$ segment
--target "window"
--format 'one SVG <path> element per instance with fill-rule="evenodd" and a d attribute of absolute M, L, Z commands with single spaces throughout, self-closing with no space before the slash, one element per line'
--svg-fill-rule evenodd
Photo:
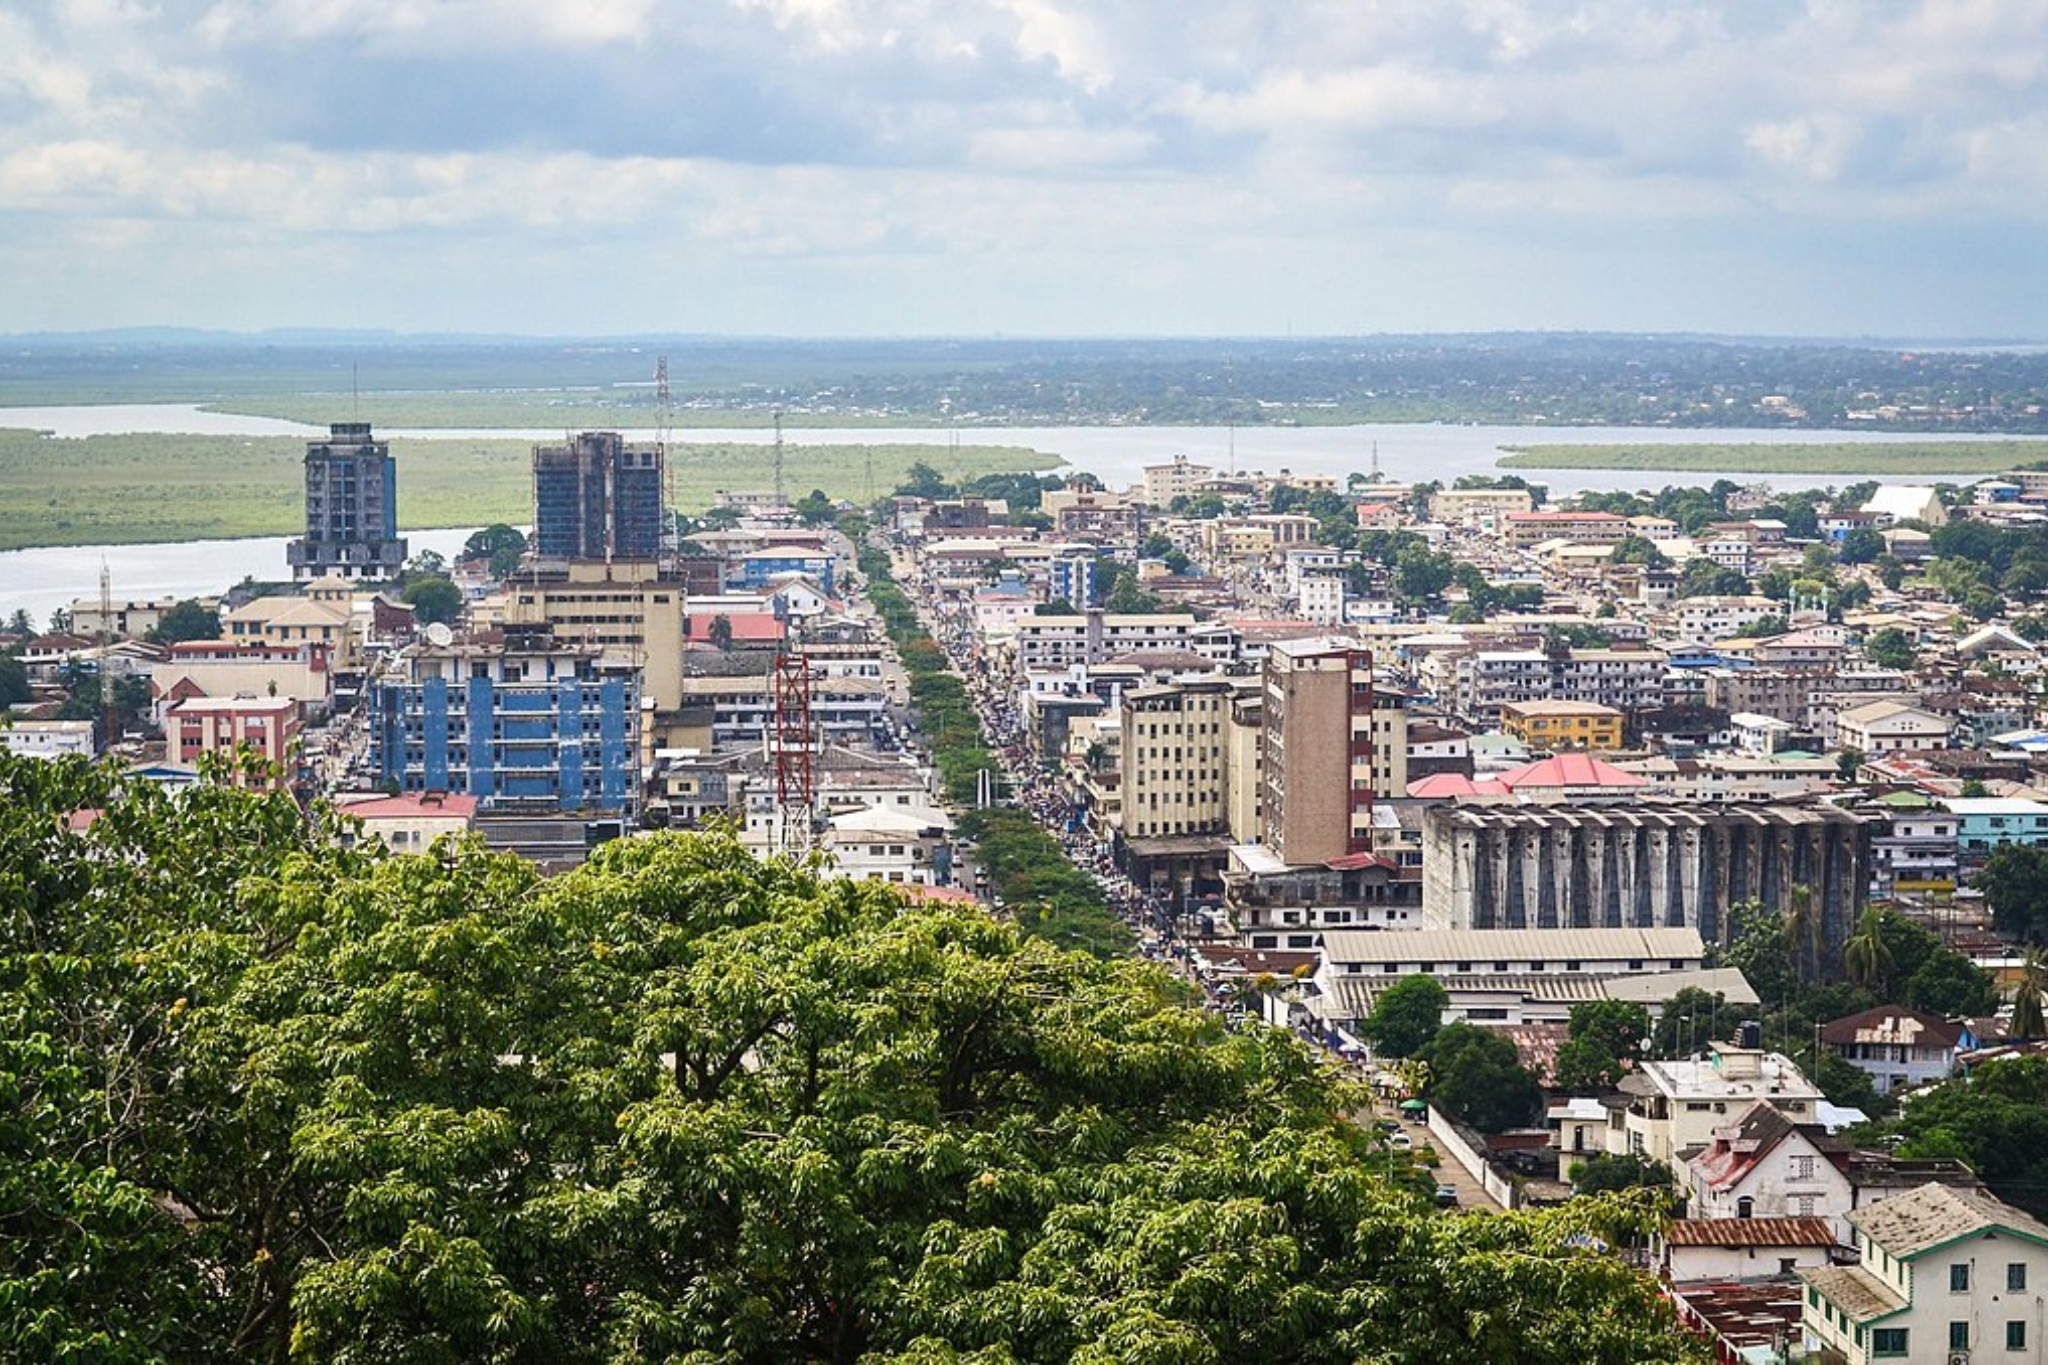
<path fill-rule="evenodd" d="M 1908 1352 L 1908 1330 L 1904 1328 L 1876 1328 L 1871 1331 L 1872 1355 L 1878 1357 L 1905 1357 Z"/>
<path fill-rule="evenodd" d="M 1970 1288 L 1970 1264 L 1965 1262 L 1951 1265 L 1949 1269 L 1949 1289 L 1951 1293 L 1968 1293 Z"/>
<path fill-rule="evenodd" d="M 1969 1323 L 1965 1321 L 1952 1321 L 1949 1325 L 1948 1346 L 1951 1351 L 1967 1351 L 1969 1347 Z"/>
<path fill-rule="evenodd" d="M 2024 1292 L 2027 1287 L 2027 1265 L 2023 1263 L 2009 1263 L 2006 1269 L 2006 1287 L 2008 1292 Z"/>
<path fill-rule="evenodd" d="M 2027 1349 L 2027 1323 L 2023 1320 L 2007 1321 L 2005 1328 L 2005 1343 L 2007 1351 L 2023 1351 Z"/>

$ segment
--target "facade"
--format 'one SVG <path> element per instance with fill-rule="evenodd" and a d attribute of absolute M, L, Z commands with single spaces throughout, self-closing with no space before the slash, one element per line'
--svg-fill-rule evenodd
<path fill-rule="evenodd" d="M 1666 663 L 1657 652 L 1598 649 L 1473 651 L 1448 661 L 1452 673 L 1448 695 L 1439 696 L 1459 714 L 1485 725 L 1497 725 L 1507 704 L 1539 700 L 1555 700 L 1597 704 L 1633 714 L 1662 706 Z"/>
<path fill-rule="evenodd" d="M 1617 750 L 1623 746 L 1623 715 L 1618 709 L 1597 703 L 1544 699 L 1508 703 L 1501 708 L 1502 730 L 1534 749 L 1553 751 L 1564 749 L 1593 750 Z"/>
<path fill-rule="evenodd" d="M 1859 1264 L 1799 1271 L 1807 1290 L 1802 1328 L 1808 1347 L 1831 1350 L 1850 1365 L 1887 1360 L 2032 1362 L 2043 1358 L 2048 1307 L 2048 1225 L 1984 1193 L 1929 1183 L 1850 1214 Z"/>
<path fill-rule="evenodd" d="M 231 754 L 245 746 L 280 769 L 279 783 L 288 778 L 295 758 L 293 747 L 302 725 L 300 702 L 286 697 L 193 697 L 176 703 L 166 711 L 164 721 L 168 761 L 175 764 L 194 764 L 202 754 Z"/>
<path fill-rule="evenodd" d="M 371 423 L 333 423 L 328 440 L 309 442 L 304 459 L 305 533 L 287 544 L 287 558 L 294 580 L 307 581 L 332 575 L 350 579 L 384 579 L 396 576 L 407 558 L 407 542 L 398 535 L 396 466 L 387 443 L 373 439 Z"/>
<path fill-rule="evenodd" d="M 1140 651 L 1187 649 L 1197 623 L 1192 615 L 1164 613 L 1152 614 L 1108 614 L 1098 610 L 1068 616 L 1034 616 L 1017 622 L 1015 641 L 1017 667 L 1025 672 L 1062 671 L 1078 664 L 1097 665 L 1122 655 Z"/>
<path fill-rule="evenodd" d="M 1708 1146 L 1690 1159 L 1685 1176 L 1690 1194 L 1689 1211 L 1694 1218 L 1708 1220 L 1826 1219 L 1844 1236 L 1855 1196 L 1846 1169 L 1846 1145 L 1813 1122 L 1796 1123 L 1770 1101 L 1759 1099 L 1714 1130 Z"/>
<path fill-rule="evenodd" d="M 1867 891 L 1871 831 L 1857 816 L 1832 807 L 1671 804 L 1431 807 L 1424 818 L 1424 922 L 1446 928 L 1695 927 L 1708 942 L 1723 942 L 1730 931 L 1725 908 L 1751 899 L 1781 913 L 1795 887 L 1809 890 L 1830 952 L 1841 944 L 1861 912 Z"/>
<path fill-rule="evenodd" d="M 1268 651 L 1262 675 L 1262 731 L 1259 802 L 1263 840 L 1284 863 L 1323 863 L 1371 849 L 1372 806 L 1376 797 L 1398 797 L 1406 792 L 1406 716 L 1397 694 L 1380 695 L 1374 687 L 1372 655 L 1348 639 L 1331 637 L 1275 642 Z"/>
<path fill-rule="evenodd" d="M 396 784 L 401 792 L 439 791 L 476 797 L 482 811 L 525 812 L 596 810 L 625 813 L 638 806 L 640 685 L 633 669 L 606 663 L 601 646 L 563 643 L 546 630 L 527 628 L 442 645 L 422 644 L 403 653 L 396 671 L 368 686 L 371 767 L 379 781 Z"/>
<path fill-rule="evenodd" d="M 110 603 L 110 610 L 103 615 L 98 597 L 74 599 L 69 608 L 72 632 L 96 640 L 103 635 L 116 639 L 141 639 L 158 626 L 163 616 L 177 604 L 176 598 L 137 602 L 131 601 Z"/>
<path fill-rule="evenodd" d="M 1125 689 L 1121 697 L 1122 728 L 1121 775 L 1123 833 L 1127 840 L 1144 840 L 1183 835 L 1220 835 L 1228 830 L 1229 715 L 1234 690 L 1227 679 L 1216 677 Z"/>
<path fill-rule="evenodd" d="M 1632 1154 L 1668 1165 L 1682 1182 L 1688 1178 L 1687 1155 L 1712 1145 L 1716 1130 L 1727 1130 L 1731 1120 L 1762 1100 L 1792 1124 L 1810 1124 L 1817 1118 L 1823 1095 L 1785 1055 L 1715 1041 L 1708 1059 L 1644 1060 L 1619 1086 L 1629 1105 L 1611 1112 L 1606 1149 L 1612 1154 Z"/>
<path fill-rule="evenodd" d="M 656 446 L 628 446 L 617 432 L 584 432 L 560 446 L 536 445 L 533 450 L 534 530 L 533 555 L 541 560 L 653 560 L 661 553 L 665 518 L 663 452 Z"/>
<path fill-rule="evenodd" d="M 381 842 L 394 853 L 425 853 L 440 837 L 461 837 L 472 829 L 477 807 L 476 798 L 440 792 L 426 792 L 351 802 L 340 807 L 341 813 L 362 822 L 361 840 Z"/>
<path fill-rule="evenodd" d="M 41 720 L 15 719 L 10 723 L 0 722 L 0 746 L 21 757 L 56 758 L 73 755 L 90 758 L 96 754 L 95 726 L 93 721 Z"/>
<path fill-rule="evenodd" d="M 1154 508 L 1166 508 L 1175 498 L 1196 496 L 1200 489 L 1212 479 L 1214 471 L 1210 466 L 1192 463 L 1184 456 L 1177 456 L 1169 463 L 1144 466 L 1142 494 L 1144 503 Z"/>
<path fill-rule="evenodd" d="M 1953 1073 L 1959 1052 L 1973 1048 L 1976 1042 L 1967 1025 L 1901 1006 L 1882 1006 L 1826 1023 L 1818 1030 L 1822 1046 L 1869 1075 L 1878 1093 L 1887 1094 L 1947 1078 Z"/>
<path fill-rule="evenodd" d="M 1616 544 L 1631 535 L 1632 529 L 1627 518 L 1613 513 L 1590 511 L 1526 511 L 1506 513 L 1501 520 L 1505 538 L 1514 548 L 1527 549 L 1548 541 L 1565 541 L 1570 543 L 1608 545 Z"/>
<path fill-rule="evenodd" d="M 1526 489 L 1452 489 L 1441 489 L 1430 496 L 1428 506 L 1430 520 L 1437 522 L 1476 530 L 1491 530 L 1510 514 L 1527 513 L 1534 507 L 1531 495 Z"/>
<path fill-rule="evenodd" d="M 924 806 L 873 805 L 829 817 L 823 847 L 832 856 L 834 873 L 845 878 L 922 886 L 951 884 L 950 820 L 942 813 Z"/>

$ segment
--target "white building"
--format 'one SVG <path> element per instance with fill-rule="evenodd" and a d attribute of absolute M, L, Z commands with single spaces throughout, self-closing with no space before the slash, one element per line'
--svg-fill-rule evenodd
<path fill-rule="evenodd" d="M 1849 1177 L 1836 1159 L 1843 1145 L 1831 1140 L 1816 1123 L 1797 1124 L 1768 1101 L 1759 1099 L 1725 1125 L 1713 1129 L 1710 1144 L 1687 1162 L 1686 1180 L 1690 1195 L 1690 1213 L 1697 1219 L 1747 1219 L 1817 1218 L 1830 1220 L 1839 1236 L 1847 1237 L 1846 1219 L 1855 1201 Z"/>
<path fill-rule="evenodd" d="M 93 721 L 5 719 L 0 717 L 0 746 L 21 757 L 56 758 L 75 754 L 90 758 L 97 753 Z"/>
<path fill-rule="evenodd" d="M 937 885 L 950 881 L 950 848 L 947 841 L 952 822 L 945 814 L 931 809 L 876 806 L 830 818 L 823 847 L 833 858 L 835 874 L 848 878 L 883 881 L 896 884 Z"/>
<path fill-rule="evenodd" d="M 1836 716 L 1836 737 L 1840 747 L 1858 750 L 1867 756 L 1901 752 L 1931 751 L 1948 747 L 1953 727 L 1949 721 L 1933 713 L 1900 701 L 1880 700 L 1843 710 Z"/>
<path fill-rule="evenodd" d="M 1889 1360 L 1917 1362 L 2038 1362 L 2048 1350 L 2048 1226 L 1984 1193 L 1928 1184 L 1850 1214 L 1860 1264 L 1799 1271 L 1808 1290 L 1802 1323 L 1808 1347 L 1831 1349 L 1850 1365 Z"/>
<path fill-rule="evenodd" d="M 1716 1128 L 1723 1128 L 1757 1100 L 1766 1100 L 1794 1123 L 1813 1122 L 1823 1095 L 1785 1055 L 1714 1041 L 1709 1059 L 1644 1061 L 1619 1087 L 1631 1103 L 1610 1115 L 1607 1149 L 1612 1154 L 1636 1154 L 1668 1165 L 1681 1180 L 1687 1179 L 1686 1156 L 1711 1144 Z"/>

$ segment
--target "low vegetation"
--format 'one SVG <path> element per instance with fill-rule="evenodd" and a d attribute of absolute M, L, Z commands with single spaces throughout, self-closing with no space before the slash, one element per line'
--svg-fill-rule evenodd
<path fill-rule="evenodd" d="M 116 544 L 294 534 L 303 528 L 303 440 L 286 437 L 251 438 L 153 434 L 58 438 L 20 429 L 0 429 L 0 550 L 37 546 Z M 515 439 L 394 441 L 399 468 L 399 519 L 405 529 L 527 523 L 531 519 L 530 442 Z M 1013 446 L 811 446 L 792 444 L 785 448 L 785 478 L 790 487 L 821 489 L 832 497 L 860 498 L 872 486 L 890 488 L 919 461 L 935 462 L 959 477 L 1054 467 L 1057 458 Z M 717 444 L 676 447 L 674 483 L 679 510 L 702 510 L 719 490 L 770 486 L 773 475 L 772 450 L 760 445 Z"/>

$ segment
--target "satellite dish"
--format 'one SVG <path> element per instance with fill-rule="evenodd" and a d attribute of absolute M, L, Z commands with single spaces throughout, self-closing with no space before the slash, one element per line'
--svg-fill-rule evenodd
<path fill-rule="evenodd" d="M 425 634 L 430 643 L 438 647 L 445 647 L 453 643 L 454 635 L 452 629 L 445 623 L 435 622 L 428 625 L 425 630 Z"/>

